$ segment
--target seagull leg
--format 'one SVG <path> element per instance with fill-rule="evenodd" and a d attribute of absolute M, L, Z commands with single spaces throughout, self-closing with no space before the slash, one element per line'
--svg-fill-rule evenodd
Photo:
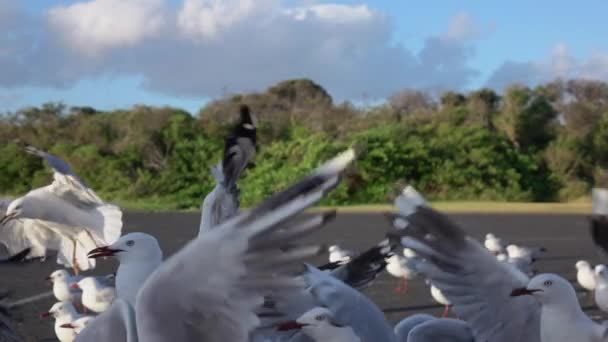
<path fill-rule="evenodd" d="M 84 229 L 88 236 L 91 238 L 94 243 L 96 247 L 100 247 L 97 243 L 95 239 L 93 237 L 91 233 L 88 229 L 84 228 L 86 229 Z"/>
<path fill-rule="evenodd" d="M 447 317 L 448 313 L 449 313 L 450 307 L 449 305 L 445 305 L 445 307 L 443 313 L 441 317 L 443 318 Z"/>
<path fill-rule="evenodd" d="M 72 260 L 73 270 L 75 275 L 79 275 L 80 271 L 80 270 L 76 261 L 76 250 L 77 244 L 75 239 L 72 239 L 73 245 Z"/>
<path fill-rule="evenodd" d="M 403 292 L 405 295 L 408 291 L 409 287 L 409 283 L 407 278 L 404 278 L 403 281 Z"/>
<path fill-rule="evenodd" d="M 402 293 L 403 290 L 402 285 L 402 281 L 400 280 L 398 280 L 398 286 L 395 288 L 394 292 L 398 294 Z"/>

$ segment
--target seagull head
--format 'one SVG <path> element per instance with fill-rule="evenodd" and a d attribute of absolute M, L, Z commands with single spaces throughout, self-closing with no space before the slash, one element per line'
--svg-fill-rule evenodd
<path fill-rule="evenodd" d="M 533 296 L 543 304 L 561 302 L 572 299 L 576 300 L 576 294 L 571 284 L 566 280 L 558 275 L 545 273 L 547 274 L 540 274 L 532 278 L 526 287 L 514 289 L 511 293 L 511 297 L 515 297 L 525 295 L 529 295 Z"/>
<path fill-rule="evenodd" d="M 330 247 L 329 245 L 328 252 L 332 253 L 335 252 L 336 252 L 340 250 L 340 247 L 336 245 L 331 245 Z"/>
<path fill-rule="evenodd" d="M 339 328 L 344 328 L 344 326 L 337 324 L 334 320 L 331 311 L 326 308 L 316 307 L 305 313 L 296 320 L 294 321 L 288 321 L 280 324 L 276 329 L 280 331 L 295 330 L 302 330 L 305 334 L 318 340 L 327 340 L 328 336 L 328 330 Z"/>
<path fill-rule="evenodd" d="M 583 268 L 589 269 L 591 267 L 589 263 L 590 262 L 588 262 L 584 260 L 579 260 L 575 265 L 576 269 L 585 269 Z"/>
<path fill-rule="evenodd" d="M 7 208 L 5 215 L 0 219 L 0 225 L 4 225 L 14 219 L 21 217 L 27 205 L 27 202 L 23 196 L 12 201 Z"/>
<path fill-rule="evenodd" d="M 488 233 L 487 235 L 486 233 L 486 239 L 488 240 L 492 240 L 496 238 L 492 233 Z"/>
<path fill-rule="evenodd" d="M 61 269 L 53 272 L 45 279 L 53 283 L 60 281 L 66 281 L 69 277 L 69 273 L 65 270 Z"/>
<path fill-rule="evenodd" d="M 56 319 L 69 315 L 76 316 L 76 310 L 70 302 L 56 302 L 49 310 L 49 311 L 42 314 L 41 315 L 42 318 L 52 317 Z"/>
<path fill-rule="evenodd" d="M 157 239 L 150 235 L 137 232 L 124 235 L 111 245 L 96 248 L 88 252 L 88 258 L 95 258 L 113 256 L 117 258 L 120 262 L 124 262 L 132 260 L 141 260 L 162 259 L 162 251 L 158 243 Z"/>

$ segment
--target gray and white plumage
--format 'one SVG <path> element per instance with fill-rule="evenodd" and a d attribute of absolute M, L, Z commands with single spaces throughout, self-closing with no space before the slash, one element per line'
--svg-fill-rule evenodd
<path fill-rule="evenodd" d="M 117 298 L 108 309 L 99 315 L 84 328 L 76 337 L 75 342 L 138 342 L 137 330 L 136 326 L 135 313 L 132 307 L 124 300 Z"/>
<path fill-rule="evenodd" d="M 298 220 L 297 215 L 320 200 L 339 183 L 341 174 L 354 158 L 354 152 L 350 150 L 325 164 L 299 182 L 285 190 L 272 196 L 256 208 L 233 218 L 190 242 L 181 250 L 165 261 L 148 279 L 138 294 L 135 305 L 138 336 L 140 340 L 148 342 L 171 341 L 248 341 L 249 332 L 260 323 L 255 311 L 263 304 L 263 296 L 267 293 L 282 294 L 294 289 L 303 289 L 305 283 L 293 275 L 304 259 L 316 254 L 322 249 L 318 246 L 294 246 L 294 242 L 317 228 L 310 219 Z M 285 245 L 291 246 L 285 251 L 278 248 Z M 321 214 L 318 224 L 324 224 Z"/>
<path fill-rule="evenodd" d="M 468 323 L 477 341 L 514 342 L 531 342 L 540 341 L 540 305 L 534 298 L 526 297 L 511 298 L 512 289 L 526 286 L 529 280 L 527 276 L 516 269 L 498 261 L 494 255 L 478 242 L 466 235 L 463 230 L 446 217 L 417 200 L 405 210 L 401 210 L 401 219 L 408 222 L 407 228 L 390 234 L 406 247 L 412 249 L 424 259 L 417 268 L 437 286 L 452 304 L 454 312 Z M 408 196 L 403 196 L 406 201 Z"/>
<path fill-rule="evenodd" d="M 75 174 L 69 164 L 57 157 L 28 145 L 25 150 L 30 153 L 43 158 L 53 170 L 53 182 L 49 185 L 29 191 L 27 194 L 12 201 L 8 207 L 1 223 L 13 222 L 13 230 L 25 229 L 22 219 L 29 219 L 45 221 L 44 234 L 54 234 L 58 236 L 46 247 L 59 250 L 59 262 L 85 270 L 95 267 L 94 260 L 86 259 L 86 250 L 92 245 L 113 243 L 121 235 L 122 227 L 122 212 L 117 206 L 103 202 L 91 188 Z M 73 253 L 73 243 L 76 243 L 76 265 L 72 265 Z M 67 238 L 72 244 L 66 242 Z"/>
<path fill-rule="evenodd" d="M 407 340 L 401 340 L 405 342 L 476 342 L 471 330 L 467 323 L 461 320 L 446 318 L 442 318 L 440 319 L 433 319 L 425 321 L 413 327 L 409 333 Z"/>
<path fill-rule="evenodd" d="M 283 314 L 280 318 L 269 318 L 264 321 L 261 328 L 254 333 L 254 341 L 262 341 L 266 340 L 298 342 L 311 341 L 309 337 L 301 333 L 282 333 L 272 329 L 276 324 L 284 321 L 295 320 L 305 312 L 319 306 L 329 309 L 335 322 L 340 325 L 349 326 L 354 330 L 356 335 L 364 342 L 379 341 L 395 341 L 395 335 L 383 312 L 368 298 L 363 294 L 335 277 L 308 264 L 307 269 L 301 276 L 308 286 L 305 290 L 296 291 L 279 300 L 277 304 L 273 306 L 273 310 Z"/>
<path fill-rule="evenodd" d="M 243 170 L 251 163 L 257 149 L 256 140 L 256 128 L 248 107 L 244 106 L 241 110 L 241 120 L 232 131 L 225 141 L 223 161 L 211 168 L 211 172 L 216 182 L 216 184 L 212 191 L 205 197 L 201 206 L 201 221 L 199 229 L 199 235 L 217 226 L 232 217 L 238 215 L 240 204 L 240 191 L 237 185 L 237 181 L 242 174 Z"/>

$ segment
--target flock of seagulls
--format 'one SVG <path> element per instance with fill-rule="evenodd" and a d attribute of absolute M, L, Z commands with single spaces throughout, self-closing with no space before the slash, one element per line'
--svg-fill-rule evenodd
<path fill-rule="evenodd" d="M 583 313 L 572 284 L 557 274 L 539 273 L 533 265 L 547 251 L 543 248 L 515 245 L 488 233 L 484 241 L 476 241 L 448 217 L 431 208 L 421 194 L 409 185 L 393 200 L 397 212 L 386 213 L 391 228 L 385 238 L 358 254 L 334 244 L 328 248 L 304 240 L 336 217 L 336 211 L 303 214 L 340 184 L 344 172 L 358 157 L 353 149 L 345 150 L 293 184 L 248 211 L 240 212 L 238 181 L 257 153 L 256 121 L 246 105 L 241 107 L 239 122 L 226 139 L 223 159 L 210 170 L 217 184 L 202 202 L 199 232 L 180 250 L 166 259 L 156 238 L 143 232 L 123 233 L 122 211 L 117 206 L 104 202 L 62 159 L 28 145 L 24 150 L 44 159 L 53 171 L 53 182 L 3 205 L 5 214 L 0 221 L 0 240 L 10 254 L 0 262 L 18 263 L 28 259 L 45 259 L 51 250 L 57 252 L 57 263 L 65 267 L 48 275 L 56 302 L 43 316 L 54 319 L 54 330 L 59 341 L 165 342 L 169 341 L 340 342 L 431 342 L 435 341 L 478 342 L 608 342 L 608 324 L 593 321 Z M 424 279 L 434 300 L 446 307 L 441 318 L 419 313 L 405 318 L 393 327 L 378 306 L 363 293 L 385 271 L 397 279 L 396 293 L 406 294 L 412 279 Z M 593 266 L 584 260 L 575 263 L 579 285 L 592 293 L 599 309 L 608 311 L 608 271 L 604 265 Z M 608 251 L 608 198 L 594 189 L 594 214 L 591 219 L 591 231 L 597 246 Z M 115 273 L 104 276 L 84 276 L 79 273 L 94 268 L 97 258 L 114 258 L 119 262 Z M 9 309 L 0 306 L 0 341 L 20 341 L 11 328 Z M 307 263 L 310 257 L 329 252 L 328 264 L 317 266 Z"/>

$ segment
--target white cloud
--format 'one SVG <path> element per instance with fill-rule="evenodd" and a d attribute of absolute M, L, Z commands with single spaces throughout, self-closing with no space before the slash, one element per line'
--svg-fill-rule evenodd
<path fill-rule="evenodd" d="M 584 78 L 597 80 L 608 81 L 608 53 L 596 52 L 585 60 L 580 60 L 573 56 L 566 44 L 560 42 L 553 49 L 546 59 L 539 61 L 532 61 L 522 62 L 508 61 L 502 64 L 490 77 L 487 84 L 491 87 L 502 89 L 514 83 L 520 83 L 532 86 L 551 81 L 557 78 L 569 79 L 574 78 Z"/>
<path fill-rule="evenodd" d="M 226 91 L 231 92 L 262 90 L 281 80 L 306 77 L 319 83 L 338 99 L 360 99 L 364 94 L 370 100 L 383 98 L 403 88 L 461 89 L 478 73 L 468 65 L 474 51 L 472 45 L 480 30 L 475 21 L 465 13 L 456 16 L 443 34 L 429 37 L 420 51 L 413 51 L 401 44 L 394 44 L 394 25 L 390 16 L 367 5 L 352 5 L 313 1 L 309 3 L 279 0 L 185 0 L 172 7 L 160 0 L 93 0 L 52 8 L 46 16 L 26 26 L 16 21 L 10 30 L 21 32 L 18 39 L 4 47 L 0 36 L 0 51 L 9 48 L 20 53 L 0 55 L 0 86 L 31 85 L 58 87 L 70 86 L 81 80 L 99 77 L 141 77 L 143 86 L 156 92 L 176 96 L 215 97 Z"/>
<path fill-rule="evenodd" d="M 108 49 L 133 46 L 140 42 L 144 39 L 156 35 L 163 27 L 165 20 L 162 12 L 163 6 L 163 0 L 93 0 L 52 8 L 48 13 L 48 23 L 61 37 L 67 46 L 85 55 L 96 55 Z"/>

